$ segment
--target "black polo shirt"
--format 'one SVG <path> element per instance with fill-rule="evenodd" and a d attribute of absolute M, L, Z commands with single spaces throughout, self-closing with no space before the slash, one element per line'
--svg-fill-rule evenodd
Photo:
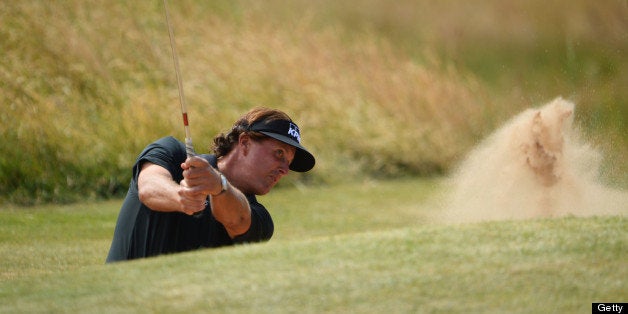
<path fill-rule="evenodd" d="M 164 137 L 147 146 L 139 156 L 133 168 L 133 174 L 128 192 L 122 206 L 118 217 L 110 250 L 106 262 L 112 262 L 212 247 L 217 247 L 241 243 L 265 241 L 271 239 L 274 229 L 273 221 L 269 213 L 262 204 L 258 203 L 255 195 L 245 195 L 251 208 L 251 225 L 248 232 L 231 239 L 223 225 L 213 217 L 209 201 L 201 215 L 190 216 L 179 212 L 160 212 L 152 210 L 139 201 L 137 181 L 141 165 L 145 162 L 150 162 L 166 168 L 177 183 L 183 179 L 181 165 L 187 157 L 184 144 L 172 137 Z M 213 155 L 202 155 L 213 167 L 217 168 L 217 158 Z"/>

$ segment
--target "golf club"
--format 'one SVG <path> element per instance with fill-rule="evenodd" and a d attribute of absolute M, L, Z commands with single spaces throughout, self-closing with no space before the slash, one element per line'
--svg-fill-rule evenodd
<path fill-rule="evenodd" d="M 169 16 L 169 13 L 167 5 L 166 0 L 163 0 L 165 12 L 169 33 L 171 47 L 176 75 L 178 85 L 179 97 L 185 133 L 185 140 L 186 152 L 188 157 L 195 156 L 196 154 L 193 147 L 192 142 L 189 125 L 186 102 L 185 103 L 184 91 L 180 71 L 173 30 L 172 27 Z"/>
<path fill-rule="evenodd" d="M 178 55 L 176 50 L 176 46 L 173 29 L 170 21 L 168 8 L 166 0 L 163 0 L 170 41 L 178 86 L 180 104 L 184 126 L 185 134 L 185 144 L 187 157 L 191 157 L 196 155 L 193 146 L 190 132 L 189 127 L 189 123 L 182 81 L 178 59 Z M 193 214 L 194 217 L 199 218 L 204 215 L 202 210 Z"/>

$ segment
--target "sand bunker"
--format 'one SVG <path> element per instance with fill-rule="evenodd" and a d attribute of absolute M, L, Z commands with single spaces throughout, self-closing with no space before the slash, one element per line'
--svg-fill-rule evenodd
<path fill-rule="evenodd" d="M 572 125 L 574 109 L 573 103 L 558 98 L 540 108 L 529 109 L 514 117 L 475 148 L 450 178 L 439 219 L 448 222 L 468 222 L 488 220 L 519 219 L 546 217 L 609 215 L 628 215 L 628 192 L 609 188 L 600 183 L 598 176 L 602 158 L 601 154 L 588 144 L 581 141 Z"/>

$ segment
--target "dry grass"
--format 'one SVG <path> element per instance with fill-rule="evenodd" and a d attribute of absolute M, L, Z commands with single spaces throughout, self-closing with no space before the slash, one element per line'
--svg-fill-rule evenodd
<path fill-rule="evenodd" d="M 627 47 L 626 33 L 619 31 L 626 22 L 621 1 L 592 6 L 583 1 L 570 2 L 570 6 L 548 8 L 539 1 L 517 4 L 494 2 L 479 5 L 401 1 L 392 6 L 379 1 L 365 1 L 358 5 L 327 1 L 282 3 L 182 1 L 170 4 L 190 114 L 192 134 L 198 151 L 205 151 L 216 133 L 226 129 L 244 110 L 261 105 L 284 109 L 302 126 L 304 142 L 319 158 L 315 172 L 293 177 L 291 181 L 335 181 L 366 176 L 431 175 L 445 173 L 481 138 L 513 112 L 559 95 L 572 96 L 583 112 L 581 120 L 612 156 L 608 168 L 619 181 L 624 180 L 626 141 L 622 104 L 626 104 L 625 77 L 619 76 L 627 61 L 614 53 Z M 4 140 L 0 162 L 0 199 L 24 204 L 124 194 L 134 156 L 149 142 L 164 135 L 183 137 L 170 49 L 161 3 L 74 1 L 56 3 L 12 1 L 0 4 L 0 50 L 4 56 L 0 62 L 0 130 Z M 549 53 L 539 59 L 539 71 L 525 72 L 527 61 L 536 59 L 544 44 L 553 42 L 563 37 L 565 45 L 548 45 Z M 561 80 L 565 71 L 574 71 L 573 79 Z M 608 63 L 597 62 L 607 56 Z"/>

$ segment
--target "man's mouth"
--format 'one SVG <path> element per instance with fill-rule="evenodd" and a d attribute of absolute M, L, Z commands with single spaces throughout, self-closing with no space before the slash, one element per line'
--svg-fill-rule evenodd
<path fill-rule="evenodd" d="M 279 180 L 277 176 L 275 175 L 269 175 L 270 180 L 272 185 L 275 185 L 278 181 Z"/>

